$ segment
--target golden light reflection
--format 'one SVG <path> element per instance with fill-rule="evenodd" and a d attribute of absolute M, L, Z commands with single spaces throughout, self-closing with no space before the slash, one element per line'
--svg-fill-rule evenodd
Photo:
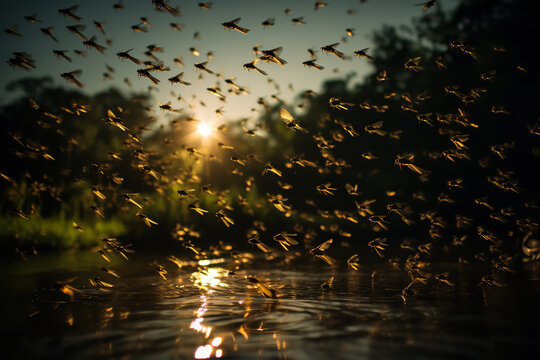
<path fill-rule="evenodd" d="M 205 266 L 219 264 L 225 262 L 225 259 L 221 258 L 216 258 L 218 259 L 202 259 L 198 261 L 198 264 L 201 266 Z"/>
<path fill-rule="evenodd" d="M 203 346 L 199 346 L 196 350 L 194 355 L 195 359 L 209 359 L 213 351 L 213 349 L 211 345 L 205 345 Z"/>
<path fill-rule="evenodd" d="M 201 304 L 195 313 L 197 317 L 192 321 L 189 328 L 202 333 L 205 335 L 205 339 L 209 337 L 213 327 L 203 325 L 202 323 L 204 320 L 203 314 L 204 315 L 208 309 L 207 308 L 207 299 L 205 295 L 201 295 Z"/>
<path fill-rule="evenodd" d="M 198 264 L 202 266 L 206 266 L 211 264 L 210 260 L 206 259 L 202 260 L 199 260 Z"/>
<path fill-rule="evenodd" d="M 199 346 L 196 350 L 194 356 L 195 359 L 207 359 L 211 357 L 213 352 L 214 348 L 218 348 L 215 351 L 215 355 L 213 355 L 217 358 L 221 358 L 223 355 L 223 350 L 216 347 L 218 347 L 221 343 L 222 339 L 221 337 L 217 337 L 212 340 L 211 344 L 203 345 Z"/>
<path fill-rule="evenodd" d="M 203 268 L 192 273 L 190 278 L 194 285 L 205 292 L 200 298 L 201 299 L 201 303 L 199 307 L 195 312 L 196 318 L 192 320 L 189 328 L 203 334 L 205 339 L 209 338 L 213 327 L 204 325 L 204 315 L 208 310 L 208 295 L 215 291 L 210 288 L 219 287 L 226 287 L 227 285 L 220 280 L 229 273 L 223 268 L 215 267 L 213 268 Z M 214 352 L 214 358 L 219 358 L 223 356 L 223 350 L 219 348 L 223 341 L 223 337 L 214 337 L 209 343 L 197 347 L 194 356 L 195 359 L 207 359 L 211 357 Z M 213 260 L 201 260 L 198 265 L 210 265 Z"/>
<path fill-rule="evenodd" d="M 223 337 L 216 337 L 212 340 L 211 344 L 213 347 L 217 347 L 221 344 L 223 339 L 221 338 Z"/>
<path fill-rule="evenodd" d="M 221 281 L 221 278 L 227 275 L 227 271 L 222 268 L 214 267 L 216 268 L 206 268 L 199 271 L 193 272 L 191 275 L 191 279 L 196 287 L 203 290 L 207 290 L 212 287 L 227 287 L 227 285 Z"/>

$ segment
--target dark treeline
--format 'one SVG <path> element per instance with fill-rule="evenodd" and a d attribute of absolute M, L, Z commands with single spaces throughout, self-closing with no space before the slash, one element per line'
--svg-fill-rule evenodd
<path fill-rule="evenodd" d="M 353 85 L 350 78 L 327 81 L 320 91 L 300 93 L 295 105 L 268 103 L 258 121 L 233 121 L 207 145 L 194 133 L 198 123 L 185 114 L 170 116 L 169 124 L 159 125 L 150 111 L 151 99 L 144 95 L 126 95 L 112 89 L 92 96 L 54 86 L 49 79 L 23 79 L 9 86 L 26 94 L 1 110 L 2 228 L 0 235 L 8 246 L 87 246 L 99 243 L 99 237 L 118 236 L 153 247 L 182 245 L 196 251 L 221 242 L 240 247 L 256 245 L 258 240 L 279 250 L 273 236 L 280 232 L 292 234 L 306 249 L 333 238 L 329 253 L 415 260 L 443 257 L 452 260 L 493 262 L 499 269 L 511 266 L 522 252 L 522 245 L 533 248 L 538 231 L 540 124 L 537 104 L 538 64 L 529 39 L 539 30 L 529 1 L 464 1 L 449 14 L 436 7 L 405 28 L 386 26 L 373 34 L 373 71 L 360 83 Z M 284 107 L 307 132 L 289 129 L 279 116 Z M 235 225 L 224 226 L 229 218 Z"/>

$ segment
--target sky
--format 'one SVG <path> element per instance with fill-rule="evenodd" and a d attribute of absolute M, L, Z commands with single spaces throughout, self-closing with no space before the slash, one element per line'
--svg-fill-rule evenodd
<path fill-rule="evenodd" d="M 0 105 L 10 101 L 16 94 L 6 92 L 5 85 L 11 81 L 28 76 L 51 76 L 56 84 L 72 88 L 59 74 L 79 69 L 83 71 L 79 79 L 85 85 L 83 91 L 90 94 L 104 90 L 113 86 L 127 92 L 150 92 L 155 100 L 155 107 L 171 101 L 171 107 L 187 110 L 200 120 L 211 120 L 217 116 L 215 110 L 222 107 L 225 119 L 254 118 L 253 109 L 261 110 L 256 100 L 260 97 L 273 104 L 272 94 L 290 104 L 299 93 L 308 89 L 317 92 L 325 80 L 355 73 L 352 83 L 359 82 L 370 70 L 370 63 L 365 59 L 354 57 L 353 51 L 371 47 L 370 35 L 385 24 L 396 25 L 409 23 L 413 17 L 422 15 L 422 7 L 416 5 L 419 1 L 393 0 L 367 0 L 364 4 L 357 0 L 325 0 L 326 6 L 315 11 L 315 0 L 280 1 L 254 0 L 214 0 L 210 10 L 200 8 L 197 1 L 170 0 L 168 4 L 181 10 L 181 16 L 175 17 L 166 12 L 157 12 L 151 0 L 123 0 L 124 10 L 112 9 L 119 0 L 20 0 L 7 3 L 0 17 L 3 30 L 15 25 L 22 38 L 1 32 L 2 75 L 0 82 Z M 145 67 L 118 58 L 115 53 L 132 49 L 131 55 L 142 60 L 150 60 L 143 54 L 151 43 L 164 48 L 164 52 L 155 54 L 171 71 L 152 73 L 161 81 L 156 88 L 148 79 L 137 76 L 137 69 Z M 269 76 L 246 70 L 241 66 L 254 60 L 253 48 L 257 43 L 262 50 L 283 47 L 281 55 L 288 63 L 283 67 L 273 63 L 257 63 Z M 35 61 L 37 68 L 31 71 L 13 70 L 6 62 L 16 50 L 30 53 Z M 66 25 L 86 25 L 83 34 L 89 38 L 96 35 L 98 44 L 108 47 L 104 54 L 84 46 L 80 38 L 67 30 Z M 320 47 L 340 41 L 336 49 L 352 57 L 345 61 L 320 51 Z M 304 67 L 302 62 L 310 59 L 307 48 L 317 49 L 318 63 L 326 68 L 321 71 Z M 238 96 L 227 92 L 230 87 L 223 80 L 234 76 L 236 84 L 246 87 L 250 94 Z M 237 31 L 225 29 L 221 24 L 240 17 L 238 25 L 250 29 L 245 35 Z M 79 5 L 75 14 L 83 18 L 80 22 L 61 16 L 57 10 Z M 166 79 L 184 71 L 184 81 L 192 82 L 192 86 L 172 85 Z M 207 60 L 207 68 L 224 76 L 220 79 L 199 71 L 193 65 Z M 130 27 L 141 23 L 140 17 L 147 17 L 151 26 L 146 33 L 133 31 Z M 218 83 L 226 99 L 225 104 L 205 89 Z M 59 39 L 57 44 L 38 29 L 53 26 L 53 35 Z M 55 57 L 53 51 L 65 49 L 72 62 Z M 93 20 L 106 22 L 104 36 L 93 24 Z M 31 23 L 23 18 L 36 12 L 40 23 Z M 113 68 L 112 80 L 104 80 L 107 65 Z M 262 22 L 269 18 L 275 18 L 275 26 L 263 27 Z M 291 19 L 303 16 L 306 25 L 294 24 Z M 178 56 L 182 56 L 184 65 L 180 67 L 172 60 Z M 169 23 L 182 24 L 181 32 L 173 30 Z M 74 49 L 87 51 L 85 57 L 75 56 Z M 196 57 L 188 50 L 193 46 L 201 55 Z M 346 28 L 355 29 L 353 38 L 346 34 Z M 269 82 L 269 78 L 279 85 L 279 90 Z M 132 83 L 131 88 L 123 81 L 126 77 Z M 112 46 L 106 45 L 106 39 L 112 39 Z M 209 61 L 207 55 L 211 51 L 214 55 Z M 289 16 L 284 12 L 290 8 Z"/>

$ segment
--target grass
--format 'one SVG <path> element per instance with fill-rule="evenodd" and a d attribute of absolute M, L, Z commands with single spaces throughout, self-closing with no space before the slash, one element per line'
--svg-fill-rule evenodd
<path fill-rule="evenodd" d="M 126 232 L 126 226 L 120 221 L 115 219 L 109 220 L 102 220 L 92 223 L 77 223 L 81 226 L 82 231 L 77 230 L 73 225 L 73 221 L 62 216 L 50 218 L 46 218 L 34 216 L 27 220 L 20 217 L 6 216 L 0 217 L 0 240 L 2 244 L 0 247 L 8 247 L 12 246 L 25 248 L 34 246 L 41 249 L 60 249 L 89 248 L 100 244 L 100 238 L 120 236 Z"/>

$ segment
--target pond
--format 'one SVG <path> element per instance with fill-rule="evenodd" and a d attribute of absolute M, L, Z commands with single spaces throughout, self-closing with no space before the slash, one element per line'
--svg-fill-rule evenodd
<path fill-rule="evenodd" d="M 402 289 L 411 281 L 405 271 L 396 271 L 384 262 L 362 265 L 358 272 L 344 266 L 333 268 L 318 262 L 280 264 L 264 261 L 252 256 L 193 261 L 178 261 L 181 268 L 166 259 L 166 255 L 132 255 L 129 261 L 114 258 L 109 265 L 94 252 L 81 251 L 50 255 L 37 255 L 25 262 L 21 260 L 4 262 L 4 291 L 2 295 L 4 349 L 8 358 L 52 358 L 87 359 L 100 357 L 119 359 L 191 359 L 195 358 L 252 359 L 369 359 L 412 358 L 416 359 L 473 358 L 533 358 L 539 337 L 540 266 L 527 263 L 521 274 L 503 286 L 479 286 L 479 280 L 490 268 L 478 265 L 439 264 L 429 271 L 436 273 L 450 272 L 453 286 L 430 285 L 406 299 L 401 296 Z M 73 298 L 55 289 L 55 282 L 69 280 L 74 289 Z M 255 277 L 264 288 L 274 290 L 278 298 L 266 298 L 247 276 Z M 97 277 L 114 287 L 97 289 L 87 280 Z M 154 259 L 168 271 L 162 277 L 155 270 Z M 118 278 L 99 270 L 105 265 L 119 274 Z M 320 287 L 333 276 L 332 286 Z"/>

